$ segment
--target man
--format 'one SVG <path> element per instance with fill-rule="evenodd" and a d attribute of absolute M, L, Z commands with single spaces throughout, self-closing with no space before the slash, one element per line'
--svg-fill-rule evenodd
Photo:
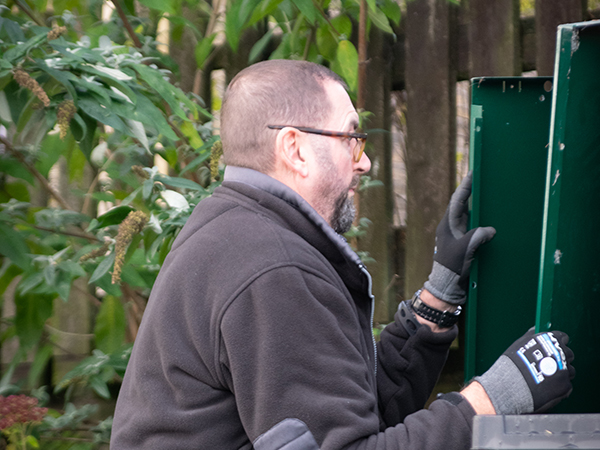
<path fill-rule="evenodd" d="M 394 322 L 386 327 L 377 346 L 371 335 L 373 304 L 371 279 L 364 265 L 339 234 L 348 230 L 354 216 L 352 197 L 360 176 L 370 171 L 370 161 L 363 152 L 366 136 L 357 132 L 358 116 L 340 79 L 326 68 L 312 63 L 280 60 L 260 63 L 243 70 L 230 84 L 223 103 L 221 133 L 226 168 L 224 184 L 198 206 L 176 240 L 153 289 L 119 397 L 114 420 L 111 449 L 253 449 L 259 450 L 370 449 L 469 449 L 472 417 L 477 413 L 509 413 L 538 411 L 569 393 L 572 370 L 566 336 L 559 332 L 524 336 L 500 358 L 492 369 L 459 393 L 447 394 L 423 410 L 458 330 L 454 323 L 465 297 L 465 284 L 475 249 L 493 236 L 494 229 L 482 228 L 466 232 L 465 207 L 470 191 L 470 178 L 457 191 L 439 228 L 434 267 L 425 287 L 411 304 L 403 303 Z M 555 372 L 541 380 L 529 380 L 528 370 L 537 365 L 530 353 L 539 350 L 547 337 L 550 343 L 541 351 L 556 364 Z M 533 361 L 528 367 L 521 360 Z"/>

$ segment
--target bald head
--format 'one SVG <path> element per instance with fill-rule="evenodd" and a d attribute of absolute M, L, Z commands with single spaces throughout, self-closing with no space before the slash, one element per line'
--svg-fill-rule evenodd
<path fill-rule="evenodd" d="M 272 60 L 255 64 L 243 70 L 231 81 L 225 94 L 221 114 L 221 138 L 223 145 L 224 162 L 229 165 L 251 168 L 268 174 L 274 169 L 274 147 L 277 131 L 268 129 L 266 125 L 290 125 L 319 128 L 324 122 L 333 109 L 324 86 L 325 81 L 333 81 L 345 86 L 344 82 L 333 72 L 321 65 L 303 61 L 281 60 Z"/>

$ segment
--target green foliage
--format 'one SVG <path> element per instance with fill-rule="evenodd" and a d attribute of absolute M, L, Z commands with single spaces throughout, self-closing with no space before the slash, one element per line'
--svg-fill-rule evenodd
<path fill-rule="evenodd" d="M 76 297 L 88 298 L 93 305 L 93 353 L 56 384 L 53 395 L 63 395 L 68 402 L 77 388 L 91 389 L 101 399 L 111 398 L 111 386 L 123 377 L 131 349 L 131 333 L 137 328 L 151 288 L 174 239 L 196 205 L 219 185 L 209 177 L 211 148 L 218 138 L 212 135 L 211 116 L 196 98 L 187 94 L 170 82 L 169 73 L 151 38 L 145 40 L 145 48 L 133 48 L 116 21 L 101 25 L 74 16 L 66 8 L 70 5 L 97 18 L 99 9 L 79 1 L 55 1 L 55 30 L 30 22 L 28 16 L 0 7 L 0 262 L 0 296 L 10 291 L 15 303 L 15 315 L 1 318 L 0 345 L 12 341 L 19 347 L 0 381 L 0 395 L 10 395 L 38 385 L 55 353 L 54 338 L 47 324 L 55 315 L 56 301 L 69 302 Z M 85 441 L 80 448 L 94 448 L 109 441 L 111 418 L 97 422 L 83 436 L 77 427 L 97 414 L 92 406 L 77 409 L 68 403 L 64 411 L 51 410 L 44 423 L 22 432 L 18 442 L 29 447 L 55 448 L 56 439 L 73 437 Z M 65 191 L 56 191 L 52 173 L 59 162 L 64 169 L 60 177 L 72 185 L 67 201 Z M 11 385 L 16 367 L 29 355 L 34 356 L 28 376 Z M 176 11 L 175 2 L 143 2 L 146 6 L 172 15 Z M 161 173 L 153 163 L 159 155 L 169 162 L 168 173 Z M 44 190 L 53 203 L 33 201 L 35 191 Z M 124 224 L 132 213 L 137 214 L 138 227 L 127 229 Z M 98 202 L 104 202 L 109 210 L 96 215 Z M 72 288 L 77 280 L 85 280 L 83 287 Z M 90 30 L 88 35 L 78 35 L 76 29 Z M 116 261 L 120 276 L 115 281 Z M 40 12 L 31 9 L 34 18 Z"/>
<path fill-rule="evenodd" d="M 57 382 L 51 395 L 65 397 L 66 405 L 62 411 L 51 409 L 44 421 L 24 434 L 28 447 L 66 448 L 59 438 L 77 438 L 73 448 L 93 449 L 109 441 L 111 418 L 98 422 L 96 409 L 90 405 L 78 409 L 70 402 L 77 388 L 91 389 L 99 399 L 109 399 L 125 372 L 132 342 L 150 291 L 177 234 L 198 202 L 209 196 L 220 182 L 219 138 L 212 133 L 212 116 L 197 96 L 182 91 L 174 84 L 176 64 L 166 55 L 159 53 L 154 39 L 159 18 L 171 21 L 173 40 L 180 40 L 186 27 L 198 39 L 193 56 L 200 70 L 220 52 L 215 25 L 221 1 L 139 0 L 149 13 L 139 18 L 132 0 L 120 2 L 127 23 L 115 12 L 107 22 L 101 19 L 102 0 L 54 0 L 52 20 L 44 21 L 47 0 L 31 0 L 0 7 L 0 251 L 0 297 L 10 292 L 16 306 L 14 316 L 1 318 L 0 344 L 11 342 L 19 346 L 13 360 L 0 379 L 0 395 L 13 394 L 39 385 L 57 346 L 47 321 L 53 321 L 61 303 L 84 297 L 92 303 L 93 353 Z M 358 87 L 357 25 L 360 1 L 342 0 L 331 8 L 328 0 L 228 0 L 225 21 L 226 44 L 235 55 L 246 31 L 254 27 L 266 31 L 250 51 L 247 63 L 276 58 L 303 59 L 325 64 L 344 78 L 355 95 Z M 391 34 L 400 21 L 400 8 L 395 0 L 368 0 L 367 23 Z M 29 355 L 33 357 L 29 375 L 13 385 L 15 369 Z M 349 232 L 349 237 L 360 236 L 368 225 L 367 218 Z M 195 24 L 183 15 L 182 7 L 194 10 L 200 18 Z M 59 180 L 69 184 L 68 195 L 54 187 Z M 169 166 L 162 171 L 154 164 L 161 157 Z M 36 391 L 42 402 L 48 402 L 49 394 Z M 43 191 L 51 202 L 39 200 L 38 192 Z M 127 223 L 132 214 L 137 218 L 137 227 Z M 375 186 L 377 182 L 363 181 L 363 187 Z"/>

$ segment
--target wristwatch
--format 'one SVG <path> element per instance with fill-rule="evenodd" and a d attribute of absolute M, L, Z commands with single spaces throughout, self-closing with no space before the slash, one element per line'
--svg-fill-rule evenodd
<path fill-rule="evenodd" d="M 410 304 L 414 313 L 425 319 L 437 324 L 440 328 L 450 328 L 457 322 L 462 309 L 459 305 L 455 312 L 447 311 L 443 311 L 430 307 L 423 302 L 420 297 L 421 289 L 414 294 Z"/>

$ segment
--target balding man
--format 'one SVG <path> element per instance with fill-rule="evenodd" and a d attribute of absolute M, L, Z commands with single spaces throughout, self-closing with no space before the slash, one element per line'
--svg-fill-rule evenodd
<path fill-rule="evenodd" d="M 277 60 L 256 64 L 240 72 L 230 83 L 223 103 L 221 133 L 226 170 L 222 186 L 199 204 L 177 238 L 155 284 L 138 335 L 117 404 L 111 449 L 250 449 L 263 450 L 418 449 L 469 449 L 472 418 L 477 413 L 532 412 L 566 395 L 570 388 L 572 354 L 562 333 L 546 333 L 549 343 L 543 354 L 557 363 L 556 373 L 532 387 L 517 352 L 530 343 L 524 358 L 543 344 L 538 335 L 528 334 L 507 351 L 490 371 L 458 393 L 448 393 L 423 410 L 443 366 L 450 345 L 457 335 L 456 319 L 465 300 L 465 285 L 474 251 L 495 234 L 491 227 L 466 231 L 466 201 L 471 191 L 468 177 L 455 194 L 439 229 L 434 267 L 424 289 L 400 307 L 394 322 L 385 328 L 377 345 L 372 335 L 373 298 L 371 294 L 371 278 L 363 263 L 342 237 L 354 220 L 353 196 L 361 176 L 370 170 L 370 162 L 364 151 L 367 135 L 358 131 L 359 117 L 340 78 L 325 67 L 307 62 Z"/>

